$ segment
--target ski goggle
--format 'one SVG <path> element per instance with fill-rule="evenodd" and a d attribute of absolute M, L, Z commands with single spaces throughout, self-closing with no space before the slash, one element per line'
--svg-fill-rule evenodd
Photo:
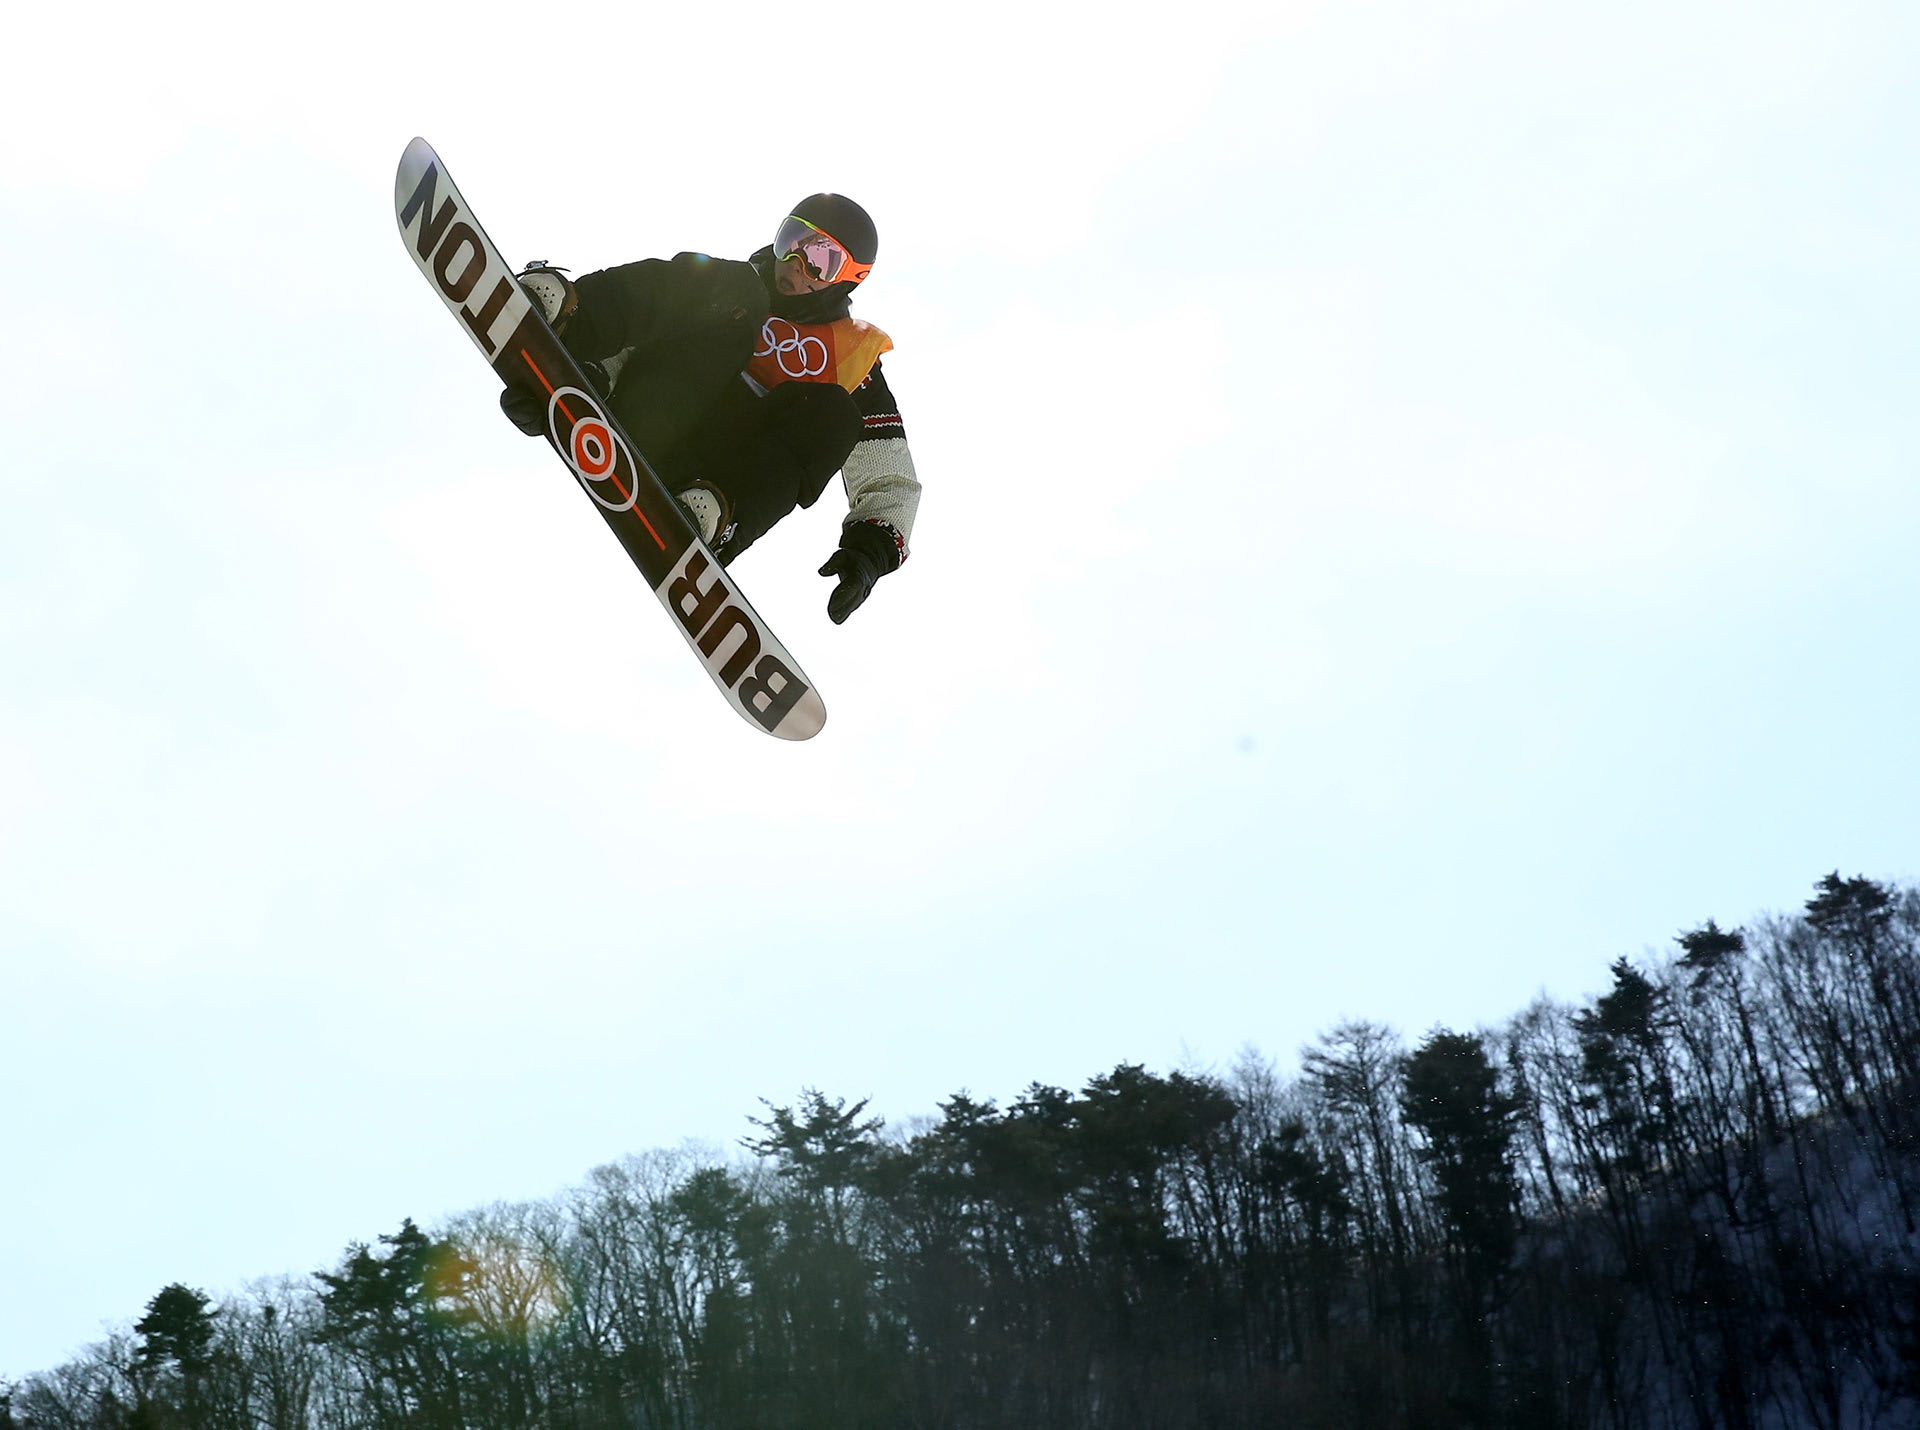
<path fill-rule="evenodd" d="M 813 277 L 820 281 L 859 283 L 870 273 L 872 265 L 859 263 L 844 246 L 824 231 L 797 217 L 790 216 L 780 225 L 774 245 L 775 260 L 799 258 Z"/>

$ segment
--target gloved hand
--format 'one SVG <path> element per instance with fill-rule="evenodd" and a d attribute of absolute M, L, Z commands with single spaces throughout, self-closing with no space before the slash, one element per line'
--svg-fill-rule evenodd
<path fill-rule="evenodd" d="M 545 436 L 548 431 L 548 405 L 546 399 L 522 387 L 512 386 L 503 390 L 500 400 L 502 410 L 520 431 L 529 436 Z M 592 388 L 603 398 L 608 396 L 612 385 L 604 366 L 596 361 L 587 361 L 579 364 Z"/>
<path fill-rule="evenodd" d="M 843 526 L 839 547 L 819 570 L 819 575 L 838 577 L 838 584 L 829 597 L 828 612 L 833 623 L 841 624 L 865 601 L 876 581 L 898 565 L 898 549 L 890 531 L 875 523 L 860 521 Z"/>
<path fill-rule="evenodd" d="M 521 432 L 530 436 L 544 436 L 548 432 L 547 403 L 525 388 L 510 385 L 503 390 L 500 399 L 501 409 Z"/>

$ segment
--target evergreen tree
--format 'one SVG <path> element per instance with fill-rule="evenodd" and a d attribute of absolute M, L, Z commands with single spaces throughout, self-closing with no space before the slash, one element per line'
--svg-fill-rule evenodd
<path fill-rule="evenodd" d="M 1510 1263 L 1515 1243 L 1518 1190 L 1511 1154 L 1518 1100 L 1500 1089 L 1499 1080 L 1480 1035 L 1435 1030 L 1408 1059 L 1403 1073 L 1403 1110 L 1409 1122 L 1426 1140 L 1421 1156 L 1435 1179 L 1437 1208 L 1451 1251 L 1472 1291 L 1476 1312 Z"/>
<path fill-rule="evenodd" d="M 1403 1068 L 1402 1107 L 1408 1122 L 1426 1141 L 1419 1154 L 1433 1178 L 1435 1207 L 1443 1230 L 1452 1284 L 1453 1324 L 1462 1382 L 1461 1398 L 1481 1418 L 1491 1415 L 1495 1397 L 1493 1351 L 1486 1320 L 1513 1255 L 1517 1234 L 1518 1187 L 1510 1154 L 1519 1102 L 1504 1092 L 1480 1036 L 1437 1029 L 1408 1058 Z"/>
<path fill-rule="evenodd" d="M 408 1218 L 397 1233 L 378 1237 L 387 1252 L 379 1256 L 363 1243 L 352 1247 L 337 1273 L 318 1272 L 323 1318 L 319 1339 L 340 1349 L 360 1372 L 362 1387 L 378 1424 L 389 1426 L 420 1424 L 431 1430 L 457 1430 L 463 1423 L 457 1362 L 458 1333 L 474 1319 L 462 1300 L 472 1268 L 449 1241 L 431 1239 Z"/>
<path fill-rule="evenodd" d="M 189 1382 L 205 1374 L 208 1368 L 214 1336 L 214 1317 L 219 1313 L 211 1307 L 208 1295 L 175 1282 L 162 1289 L 148 1304 L 145 1314 L 133 1327 L 141 1342 L 136 1359 L 143 1368 L 173 1367 Z"/>
<path fill-rule="evenodd" d="M 197 1430 L 208 1421 L 207 1378 L 212 1367 L 216 1312 L 204 1293 L 175 1282 L 154 1295 L 133 1331 L 141 1339 L 134 1357 L 135 1380 L 138 1390 L 130 1430 L 162 1430 L 175 1425 Z"/>

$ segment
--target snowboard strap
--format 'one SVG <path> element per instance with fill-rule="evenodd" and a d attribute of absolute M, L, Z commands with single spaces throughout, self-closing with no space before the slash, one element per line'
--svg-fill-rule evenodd
<path fill-rule="evenodd" d="M 517 277 L 520 286 L 540 309 L 556 335 L 562 335 L 577 306 L 578 301 L 575 286 L 564 269 L 547 264 L 544 260 L 535 260 L 527 265 Z"/>

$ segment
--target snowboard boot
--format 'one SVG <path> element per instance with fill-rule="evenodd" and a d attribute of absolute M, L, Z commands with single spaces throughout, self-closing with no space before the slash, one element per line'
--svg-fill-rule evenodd
<path fill-rule="evenodd" d="M 539 308 L 556 335 L 563 334 L 577 307 L 577 292 L 565 269 L 548 264 L 543 260 L 533 260 L 516 276 L 521 288 Z"/>
<path fill-rule="evenodd" d="M 698 531 L 703 542 L 712 548 L 732 524 L 731 506 L 724 492 L 709 482 L 700 480 L 676 492 L 675 497 Z"/>

